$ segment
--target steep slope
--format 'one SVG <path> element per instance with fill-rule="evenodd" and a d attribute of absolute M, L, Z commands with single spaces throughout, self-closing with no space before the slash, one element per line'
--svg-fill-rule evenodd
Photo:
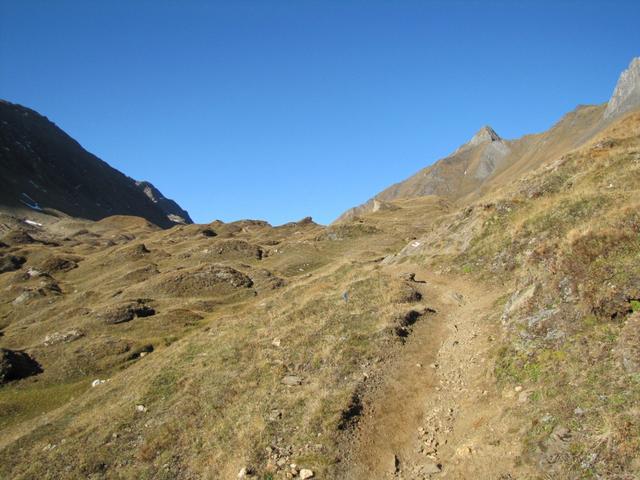
<path fill-rule="evenodd" d="M 0 180 L 0 206 L 13 212 L 29 210 L 33 211 L 56 210 L 75 217 L 97 220 L 112 215 L 133 215 L 142 217 L 161 227 L 169 227 L 184 219 L 187 223 L 191 222 L 189 215 L 172 202 L 166 199 L 153 188 L 153 199 L 145 193 L 145 187 L 138 187 L 136 182 L 85 150 L 75 141 L 45 117 L 30 109 L 4 101 L 0 101 L 0 166 L 2 173 Z"/>
<path fill-rule="evenodd" d="M 508 143 L 499 137 L 491 127 L 485 126 L 472 137 L 469 142 L 461 146 L 451 155 L 420 171 L 405 181 L 391 186 L 362 205 L 345 212 L 337 221 L 351 218 L 356 215 L 373 210 L 375 202 L 386 202 L 400 198 L 408 198 L 429 195 L 436 195 L 452 199 L 475 190 L 498 169 L 502 167 L 508 160 L 511 149 Z"/>
<path fill-rule="evenodd" d="M 619 116 L 640 106 L 640 58 L 635 58 L 621 75 L 611 98 L 606 105 L 594 106 L 580 106 L 565 116 L 549 130 L 540 134 L 528 135 L 516 140 L 504 141 L 489 127 L 483 127 L 470 141 L 459 148 L 451 155 L 423 169 L 411 177 L 382 191 L 364 204 L 351 209 L 340 216 L 336 221 L 343 221 L 359 214 L 372 211 L 375 201 L 386 202 L 399 198 L 410 198 L 427 195 L 440 195 L 452 201 L 464 198 L 471 199 L 490 189 L 495 185 L 504 184 L 537 167 L 550 158 L 556 158 L 583 143 Z"/>
<path fill-rule="evenodd" d="M 617 83 L 611 98 L 608 103 L 604 116 L 606 120 L 612 119 L 628 111 L 640 106 L 640 57 L 636 57 L 631 62 L 627 70 L 622 73 Z"/>
<path fill-rule="evenodd" d="M 135 181 L 136 185 L 141 189 L 149 199 L 158 206 L 169 220 L 176 223 L 187 224 L 193 223 L 187 211 L 181 208 L 174 200 L 168 199 L 152 184 L 147 181 Z"/>

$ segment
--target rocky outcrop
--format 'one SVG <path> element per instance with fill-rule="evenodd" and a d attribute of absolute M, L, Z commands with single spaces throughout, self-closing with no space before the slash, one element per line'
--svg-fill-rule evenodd
<path fill-rule="evenodd" d="M 629 66 L 620 76 L 613 93 L 607 105 L 604 115 L 604 119 L 608 120 L 640 106 L 640 57 L 636 57 L 631 62 Z"/>
<path fill-rule="evenodd" d="M 461 148 L 478 146 L 479 145 L 492 142 L 502 141 L 502 139 L 489 125 L 485 125 L 474 135 L 470 141 Z"/>
<path fill-rule="evenodd" d="M 192 224 L 193 222 L 187 211 L 183 209 L 173 200 L 166 198 L 154 185 L 147 181 L 136 181 L 136 185 L 141 189 L 146 196 L 162 210 L 165 215 L 171 222 L 185 224 Z"/>

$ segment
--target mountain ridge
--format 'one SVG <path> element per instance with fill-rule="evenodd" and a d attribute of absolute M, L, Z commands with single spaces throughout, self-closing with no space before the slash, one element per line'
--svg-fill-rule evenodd
<path fill-rule="evenodd" d="M 12 211 L 61 212 L 71 216 L 96 220 L 113 215 L 133 215 L 142 217 L 161 227 L 167 228 L 179 223 L 192 223 L 189 215 L 174 202 L 166 198 L 153 186 L 156 202 L 132 179 L 89 152 L 78 142 L 43 115 L 30 108 L 2 100 L 0 104 L 0 166 L 3 172 L 0 182 L 0 205 Z"/>
<path fill-rule="evenodd" d="M 577 146 L 585 139 L 606 127 L 611 121 L 640 106 L 640 57 L 635 57 L 621 74 L 609 102 L 602 105 L 581 105 L 565 115 L 549 129 L 539 134 L 527 134 L 517 139 L 504 140 L 489 126 L 482 126 L 468 142 L 462 145 L 451 154 L 438 160 L 404 180 L 389 186 L 362 204 L 345 211 L 334 222 L 340 222 L 373 210 L 374 200 L 385 202 L 400 198 L 408 198 L 427 195 L 441 195 L 450 200 L 456 200 L 476 194 L 483 189 L 483 185 L 507 170 L 517 170 L 519 174 L 536 167 L 549 156 L 559 156 Z M 568 134 L 559 139 L 552 134 L 559 129 L 565 130 Z M 595 116 L 580 115 L 583 111 L 598 112 Z M 542 137 L 542 142 L 531 141 Z M 516 168 L 519 163 L 524 168 Z M 567 137 L 574 139 L 567 142 Z"/>

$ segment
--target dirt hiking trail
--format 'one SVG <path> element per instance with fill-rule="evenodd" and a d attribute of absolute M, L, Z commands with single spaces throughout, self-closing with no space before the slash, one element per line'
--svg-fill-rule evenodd
<path fill-rule="evenodd" d="M 363 414 L 349 436 L 346 457 L 340 469 L 340 477 L 351 480 L 366 479 L 429 479 L 433 478 L 498 480 L 532 478 L 531 473 L 518 466 L 517 457 L 521 454 L 516 419 L 508 415 L 508 407 L 517 403 L 516 392 L 498 393 L 493 378 L 493 365 L 488 355 L 500 333 L 499 321 L 489 319 L 500 292 L 460 278 L 434 274 L 418 266 L 404 265 L 400 267 L 387 267 L 388 274 L 397 275 L 414 271 L 417 282 L 413 284 L 423 296 L 423 303 L 438 312 L 416 323 L 400 354 L 392 360 L 382 375 L 380 386 L 363 399 Z"/>

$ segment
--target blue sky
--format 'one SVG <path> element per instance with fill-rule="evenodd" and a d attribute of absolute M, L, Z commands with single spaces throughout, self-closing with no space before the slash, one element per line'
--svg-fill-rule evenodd
<path fill-rule="evenodd" d="M 176 199 L 198 222 L 258 218 L 277 224 L 311 215 L 324 224 L 391 184 L 401 180 L 454 150 L 484 124 L 490 124 L 503 137 L 512 138 L 546 129 L 578 104 L 606 102 L 620 73 L 640 51 L 640 2 L 536 1 L 414 1 L 336 0 L 244 1 L 64 1 L 0 0 L 0 98 L 26 105 L 49 117 L 90 151 L 133 178 L 151 180 L 166 196 Z"/>

